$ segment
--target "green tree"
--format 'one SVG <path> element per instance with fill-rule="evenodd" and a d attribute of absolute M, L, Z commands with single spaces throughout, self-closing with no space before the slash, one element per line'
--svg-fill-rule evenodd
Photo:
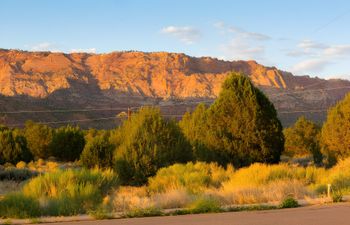
<path fill-rule="evenodd" d="M 335 163 L 337 159 L 341 159 L 350 156 L 350 92 L 346 97 L 335 106 L 328 111 L 327 119 L 322 128 L 321 135 L 322 151 L 326 157 L 329 165 L 331 165 Z"/>
<path fill-rule="evenodd" d="M 0 163 L 6 163 L 6 162 L 14 164 L 20 161 L 24 161 L 29 162 L 32 158 L 32 156 L 27 147 L 26 139 L 20 133 L 18 130 L 14 130 L 6 129 L 8 130 L 4 130 L 0 131 Z"/>
<path fill-rule="evenodd" d="M 25 125 L 24 134 L 27 141 L 29 150 L 30 150 L 34 157 L 39 158 L 47 159 L 50 155 L 51 157 L 50 147 L 51 141 L 52 143 L 53 134 L 53 130 L 49 126 L 37 123 L 35 123 L 32 121 L 27 121 Z"/>
<path fill-rule="evenodd" d="M 92 136 L 90 132 L 88 135 L 88 138 L 86 138 L 86 144 L 82 153 L 80 157 L 80 159 L 83 165 L 90 168 L 97 166 L 101 168 L 108 167 L 112 167 L 113 165 L 113 154 L 115 147 L 110 141 L 110 135 L 108 131 L 103 130 L 99 132 Z"/>
<path fill-rule="evenodd" d="M 203 118 L 203 106 L 192 114 L 192 119 L 188 120 L 188 116 L 184 118 L 187 122 L 180 122 L 181 126 L 187 138 L 191 139 L 194 137 L 196 145 L 200 144 L 216 155 L 215 160 L 224 165 L 230 163 L 238 167 L 249 165 L 254 162 L 277 163 L 284 148 L 284 140 L 281 123 L 277 117 L 277 113 L 273 105 L 263 93 L 258 89 L 254 87 L 248 77 L 238 73 L 231 73 L 223 84 L 222 89 L 218 97 L 215 101 L 205 112 L 205 116 Z"/>
<path fill-rule="evenodd" d="M 179 121 L 179 125 L 188 141 L 189 141 L 192 147 L 193 155 L 196 160 L 201 161 L 209 162 L 214 161 L 219 161 L 218 152 L 215 152 L 215 149 L 209 148 L 203 141 L 206 137 L 209 127 L 207 121 L 208 120 L 207 115 L 208 113 L 205 104 L 200 103 L 192 113 L 186 112 L 181 121 Z"/>
<path fill-rule="evenodd" d="M 304 117 L 300 117 L 293 126 L 288 128 L 284 129 L 285 143 L 285 154 L 292 157 L 296 157 L 312 155 L 315 163 L 318 164 L 322 162 L 322 155 L 320 149 L 319 139 L 320 133 L 320 127 L 312 121 L 308 120 Z"/>
<path fill-rule="evenodd" d="M 138 112 L 132 115 L 130 120 L 126 121 L 115 134 L 117 137 L 115 142 L 120 144 L 116 147 L 115 158 L 115 167 L 122 182 L 126 184 L 140 185 L 146 182 L 148 177 L 153 176 L 159 168 L 167 166 L 177 162 L 185 162 L 192 159 L 191 147 L 184 137 L 181 131 L 177 125 L 173 120 L 165 120 L 161 115 L 159 109 L 147 107 L 144 107 Z"/>
<path fill-rule="evenodd" d="M 69 125 L 65 127 L 61 127 L 54 132 L 52 141 L 50 145 L 50 148 L 52 152 L 53 156 L 54 156 L 58 159 L 65 161 L 74 161 L 78 159 L 79 159 L 81 152 L 82 152 L 85 145 L 85 141 L 83 132 L 81 131 L 79 127 L 73 127 Z"/>

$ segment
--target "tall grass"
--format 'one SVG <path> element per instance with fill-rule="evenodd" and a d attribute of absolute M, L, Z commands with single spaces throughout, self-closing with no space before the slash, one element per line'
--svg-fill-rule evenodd
<path fill-rule="evenodd" d="M 314 185 L 313 186 L 315 191 L 320 194 L 325 193 L 327 189 L 327 185 L 330 184 L 332 188 L 333 192 L 340 192 L 343 194 L 350 194 L 350 158 L 348 158 L 341 161 L 335 166 L 327 171 L 327 173 L 319 179 L 319 181 Z"/>
<path fill-rule="evenodd" d="M 20 193 L 10 193 L 0 200 L 0 218 L 23 218 L 38 217 L 41 213 L 39 203 L 36 199 L 32 197 L 28 197 Z"/>
<path fill-rule="evenodd" d="M 193 163 L 192 162 L 185 164 L 175 164 L 169 167 L 164 168 L 160 169 L 154 177 L 149 179 L 149 183 L 148 187 L 151 192 L 167 192 L 170 190 L 175 190 L 184 189 L 190 193 L 194 193 L 194 194 L 203 192 L 206 188 L 215 188 L 220 187 L 221 183 L 229 179 L 229 175 L 233 173 L 233 169 L 234 168 L 230 167 L 226 170 L 214 163 L 207 164 L 202 162 Z"/>
<path fill-rule="evenodd" d="M 39 208 L 40 215 L 61 216 L 74 215 L 82 213 L 85 213 L 98 207 L 102 204 L 104 195 L 107 195 L 108 191 L 117 185 L 117 178 L 112 170 L 102 170 L 98 169 L 88 170 L 85 169 L 77 170 L 68 169 L 70 170 L 57 170 L 54 172 L 44 174 L 34 178 L 24 185 L 21 192 L 7 195 L 0 202 L 0 204 L 5 210 L 2 215 L 4 217 L 23 217 L 32 216 L 31 212 L 26 214 L 24 209 L 27 207 L 32 208 Z M 16 206 L 16 198 L 20 202 L 27 204 L 28 206 L 22 205 L 18 202 Z M 16 212 L 15 207 L 20 210 Z M 23 208 L 24 214 L 20 212 Z"/>

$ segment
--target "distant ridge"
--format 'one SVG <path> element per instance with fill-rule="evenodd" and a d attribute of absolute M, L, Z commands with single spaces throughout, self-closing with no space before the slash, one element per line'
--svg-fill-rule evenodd
<path fill-rule="evenodd" d="M 334 104 L 350 91 L 350 81 L 337 79 L 327 80 L 305 76 L 295 76 L 291 73 L 279 70 L 274 67 L 266 67 L 254 61 L 225 61 L 207 57 L 191 57 L 181 53 L 174 53 L 160 52 L 148 53 L 132 51 L 124 52 L 114 52 L 106 54 L 34 52 L 0 49 L 0 118 L 6 124 L 21 124 L 27 119 L 32 119 L 38 121 L 81 120 L 114 116 L 118 111 L 102 111 L 84 112 L 27 114 L 8 114 L 4 112 L 23 110 L 38 110 L 92 108 L 106 108 L 136 106 L 146 104 L 167 104 L 167 114 L 180 115 L 189 108 L 193 107 L 194 103 L 203 100 L 213 100 L 218 94 L 228 71 L 239 71 L 248 75 L 254 84 L 263 90 L 274 103 L 284 124 L 290 124 L 297 117 L 304 114 L 318 121 L 322 121 L 328 108 Z M 80 125 L 104 127 L 114 124 L 109 121 L 94 121 Z M 174 102 L 186 102 L 181 106 L 177 106 Z"/>

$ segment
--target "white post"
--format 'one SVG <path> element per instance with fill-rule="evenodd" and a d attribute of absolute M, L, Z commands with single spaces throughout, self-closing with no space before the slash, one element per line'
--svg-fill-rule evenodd
<path fill-rule="evenodd" d="M 327 197 L 330 198 L 331 196 L 331 184 L 328 184 L 327 187 Z"/>

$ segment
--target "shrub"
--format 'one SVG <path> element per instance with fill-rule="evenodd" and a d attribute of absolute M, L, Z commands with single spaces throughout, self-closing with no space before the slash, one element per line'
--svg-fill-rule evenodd
<path fill-rule="evenodd" d="M 27 141 L 29 150 L 30 150 L 34 157 L 38 158 L 42 158 L 45 159 L 52 155 L 50 151 L 50 145 L 52 141 L 53 135 L 53 130 L 49 126 L 37 123 L 35 123 L 31 121 L 27 121 L 25 124 L 24 134 Z"/>
<path fill-rule="evenodd" d="M 191 149 L 189 144 L 185 139 L 176 123 L 171 120 L 169 121 L 164 119 L 161 115 L 160 110 L 155 108 L 143 107 L 139 112 L 132 115 L 130 120 L 126 121 L 121 127 L 115 135 L 118 137 L 119 147 L 118 144 L 115 154 L 115 167 L 122 182 L 126 184 L 140 185 L 147 182 L 147 178 L 154 175 L 159 168 L 167 166 L 177 162 L 186 162 L 192 159 Z"/>
<path fill-rule="evenodd" d="M 191 193 L 198 193 L 202 192 L 206 189 L 211 188 L 217 188 L 221 186 L 221 183 L 229 179 L 229 174 L 233 173 L 233 169 L 226 170 L 214 163 L 208 164 L 201 162 L 194 163 L 190 162 L 186 164 L 175 164 L 171 166 L 165 168 L 161 168 L 154 177 L 149 179 L 149 189 L 153 192 L 165 192 L 171 190 L 177 190 L 184 189 Z"/>
<path fill-rule="evenodd" d="M 3 163 L 10 163 L 15 164 L 20 161 L 24 161 L 29 162 L 32 158 L 32 156 L 29 151 L 27 147 L 27 144 L 25 138 L 20 134 L 18 130 L 11 130 L 7 129 L 7 130 L 0 131 L 0 164 Z"/>
<path fill-rule="evenodd" d="M 284 130 L 285 142 L 285 154 L 294 157 L 298 157 L 308 155 L 312 155 L 315 163 L 319 165 L 322 161 L 322 156 L 319 143 L 320 127 L 313 122 L 308 120 L 304 117 L 300 117 L 293 126 L 289 127 Z"/>
<path fill-rule="evenodd" d="M 17 163 L 16 166 L 17 169 L 22 169 L 26 168 L 27 164 L 25 163 L 27 162 L 21 161 Z"/>
<path fill-rule="evenodd" d="M 101 203 L 103 195 L 107 194 L 108 191 L 117 184 L 116 176 L 114 175 L 113 171 L 109 170 L 102 171 L 98 169 L 90 170 L 81 169 L 83 170 L 75 170 L 57 171 L 45 174 L 31 180 L 23 187 L 23 192 L 25 196 L 41 199 L 44 209 L 45 214 L 50 215 L 74 215 L 87 212 L 89 210 L 93 209 Z"/>
<path fill-rule="evenodd" d="M 350 156 L 350 132 L 349 134 L 350 126 L 350 92 L 347 96 L 334 107 L 329 110 L 327 117 L 327 119 L 322 128 L 321 136 L 322 148 L 323 153 L 326 155 L 329 165 L 332 166 L 336 161 L 336 159 L 343 159 L 346 157 Z"/>
<path fill-rule="evenodd" d="M 52 141 L 50 145 L 50 149 L 52 150 L 53 156 L 54 156 L 59 159 L 65 161 L 73 161 L 79 159 L 80 155 L 83 150 L 85 143 L 85 141 L 83 133 L 79 128 L 80 127 L 72 127 L 68 125 L 68 126 L 57 129 L 54 133 Z"/>
<path fill-rule="evenodd" d="M 91 168 L 96 166 L 101 168 L 112 167 L 113 165 L 113 154 L 115 147 L 109 140 L 109 133 L 107 132 L 102 132 L 102 133 L 96 136 L 92 137 L 89 138 L 80 157 L 80 159 L 82 163 L 85 167 L 87 167 Z"/>
<path fill-rule="evenodd" d="M 298 201 L 296 200 L 292 197 L 288 197 L 286 198 L 281 202 L 280 207 L 281 208 L 294 208 L 299 206 Z"/>
<path fill-rule="evenodd" d="M 279 162 L 281 153 L 284 147 L 284 141 L 281 124 L 277 116 L 277 113 L 273 105 L 263 93 L 258 89 L 254 87 L 249 78 L 241 74 L 231 73 L 222 85 L 222 89 L 219 96 L 211 106 L 205 111 L 202 104 L 192 115 L 187 115 L 180 124 L 186 136 L 199 151 L 209 155 L 214 154 L 215 156 L 210 160 L 217 161 L 220 165 L 232 164 L 236 167 L 240 167 L 249 165 L 254 162 L 275 163 Z"/>
<path fill-rule="evenodd" d="M 7 194 L 4 198 L 0 200 L 0 217 L 7 218 L 26 218 L 37 217 L 41 215 L 40 207 L 39 202 L 32 197 L 29 197 L 19 193 L 10 193 L 12 194 Z"/>

